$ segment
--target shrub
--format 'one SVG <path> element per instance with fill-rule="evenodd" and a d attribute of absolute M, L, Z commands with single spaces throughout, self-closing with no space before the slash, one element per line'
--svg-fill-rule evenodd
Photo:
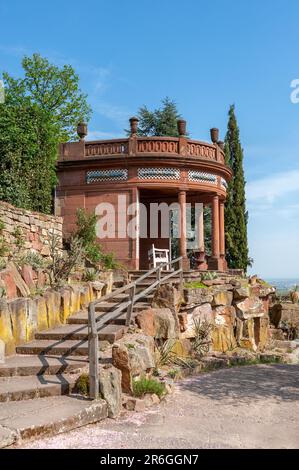
<path fill-rule="evenodd" d="M 82 278 L 83 281 L 87 282 L 91 282 L 95 281 L 98 277 L 99 273 L 98 272 L 95 268 L 86 268 L 86 269 Z"/>
<path fill-rule="evenodd" d="M 133 383 L 133 390 L 134 396 L 138 397 L 142 397 L 145 393 L 155 394 L 160 398 L 165 392 L 165 385 L 155 379 L 142 376 L 139 380 L 134 380 Z"/>
<path fill-rule="evenodd" d="M 97 241 L 96 228 L 97 218 L 95 214 L 91 214 L 87 213 L 84 209 L 78 209 L 77 214 L 77 230 L 74 235 L 74 237 L 78 238 L 82 243 L 85 253 L 85 257 L 86 261 L 93 265 L 97 265 L 101 264 L 104 268 L 109 269 L 115 269 L 119 267 L 118 263 L 116 262 L 115 257 L 113 253 L 103 253 L 100 246 Z"/>
<path fill-rule="evenodd" d="M 194 329 L 195 337 L 192 343 L 192 348 L 195 353 L 200 356 L 203 356 L 209 352 L 211 341 L 210 337 L 213 327 L 211 323 L 207 321 L 202 321 L 199 319 L 194 319 Z"/>
<path fill-rule="evenodd" d="M 85 373 L 83 373 L 77 380 L 75 386 L 77 392 L 83 395 L 88 395 L 89 393 L 89 375 Z"/>
<path fill-rule="evenodd" d="M 35 270 L 41 269 L 45 268 L 45 264 L 44 260 L 40 254 L 34 252 L 30 252 L 28 253 L 19 259 L 18 264 L 21 266 L 25 265 L 29 265 Z"/>
<path fill-rule="evenodd" d="M 58 287 L 68 280 L 69 277 L 74 268 L 80 264 L 84 255 L 84 250 L 82 246 L 82 242 L 77 238 L 75 237 L 70 240 L 70 245 L 69 249 L 67 253 L 61 254 L 60 247 L 60 238 L 53 233 L 50 238 L 50 244 L 49 242 L 50 252 L 50 258 L 51 260 L 47 268 L 47 272 L 49 276 L 50 282 L 51 287 Z"/>
<path fill-rule="evenodd" d="M 204 273 L 201 275 L 201 279 L 202 281 L 207 280 L 213 280 L 217 278 L 218 277 L 217 273 L 209 271 L 209 272 Z"/>
<path fill-rule="evenodd" d="M 9 253 L 9 248 L 7 243 L 4 237 L 3 232 L 5 227 L 4 223 L 0 220 L 0 259 L 3 257 L 7 256 Z"/>

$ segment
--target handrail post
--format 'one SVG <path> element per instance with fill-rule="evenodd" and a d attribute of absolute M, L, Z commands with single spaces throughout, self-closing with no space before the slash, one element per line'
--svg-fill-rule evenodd
<path fill-rule="evenodd" d="M 183 260 L 181 257 L 179 260 L 180 277 L 180 289 L 182 292 L 183 288 Z"/>
<path fill-rule="evenodd" d="M 157 281 L 160 281 L 161 279 L 161 265 L 160 265 L 157 267 L 156 276 Z"/>
<path fill-rule="evenodd" d="M 133 310 L 135 299 L 136 288 L 136 284 L 135 284 L 130 288 L 129 295 L 129 300 L 130 302 L 127 308 L 126 322 L 126 326 L 130 326 L 132 317 Z"/>
<path fill-rule="evenodd" d="M 98 334 L 96 326 L 95 313 L 95 307 L 93 303 L 90 303 L 88 309 L 88 318 L 89 332 L 88 343 L 89 351 L 89 394 L 91 399 L 97 399 L 99 395 L 99 388 L 98 365 L 99 358 L 98 349 Z"/>

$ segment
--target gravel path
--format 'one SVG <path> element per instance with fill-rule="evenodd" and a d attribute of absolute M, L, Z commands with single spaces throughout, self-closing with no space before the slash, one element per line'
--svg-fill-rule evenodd
<path fill-rule="evenodd" d="M 116 420 L 107 420 L 64 434 L 27 443 L 24 448 L 175 448 L 299 448 L 299 365 L 261 365 L 257 366 L 247 366 L 221 370 L 177 383 L 175 392 L 160 404 L 143 413 L 126 413 Z"/>

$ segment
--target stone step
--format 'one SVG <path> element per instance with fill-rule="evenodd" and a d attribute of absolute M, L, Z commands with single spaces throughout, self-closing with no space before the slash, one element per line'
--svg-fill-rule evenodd
<path fill-rule="evenodd" d="M 17 347 L 16 350 L 17 354 L 43 355 L 47 355 L 72 356 L 72 355 L 79 356 L 88 356 L 88 341 L 56 340 L 36 340 Z"/>
<path fill-rule="evenodd" d="M 91 400 L 72 395 L 70 396 L 59 396 L 34 399 L 22 402 L 15 402 L 1 403 L 0 420 L 0 449 L 16 443 L 21 444 L 23 440 L 32 438 L 49 436 L 69 431 L 76 428 L 100 421 L 106 418 L 108 414 L 106 401 L 102 400 L 91 401 Z"/>
<path fill-rule="evenodd" d="M 43 355 L 29 356 L 31 355 L 17 355 L 15 356 L 6 358 L 5 363 L 0 365 L 0 377 L 19 376 L 42 375 L 53 375 L 65 373 L 76 373 L 86 366 L 89 358 L 81 356 L 74 357 L 70 356 L 66 358 L 62 357 L 54 357 Z"/>
<path fill-rule="evenodd" d="M 76 314 L 70 316 L 67 320 L 68 324 L 77 324 L 75 325 L 82 324 L 88 324 L 88 315 L 87 311 L 83 311 Z M 126 312 L 124 309 L 124 313 L 120 313 L 118 318 L 113 320 L 114 321 L 109 321 L 109 324 L 120 325 L 124 325 L 125 323 Z M 138 313 L 136 312 L 141 311 L 150 307 L 150 303 L 144 302 L 139 302 L 134 305 L 133 313 Z M 97 311 L 97 319 L 101 318 L 105 319 L 105 313 L 107 312 L 101 312 Z M 121 317 L 121 321 L 117 321 L 120 319 Z"/>
<path fill-rule="evenodd" d="M 43 331 L 35 334 L 35 339 L 56 340 L 88 340 L 88 327 L 84 325 L 80 326 L 73 324 L 67 324 L 60 327 Z M 111 343 L 113 343 L 124 336 L 126 330 L 124 326 L 114 325 L 109 325 L 102 327 L 98 334 L 99 340 L 104 341 L 108 341 Z"/>
<path fill-rule="evenodd" d="M 17 401 L 29 400 L 29 399 L 68 394 L 73 390 L 77 376 L 71 375 L 53 375 L 45 376 L 41 375 L 39 376 L 15 377 L 10 377 L 0 378 L 0 402 Z M 0 409 L 0 415 L 2 418 L 1 409 Z"/>

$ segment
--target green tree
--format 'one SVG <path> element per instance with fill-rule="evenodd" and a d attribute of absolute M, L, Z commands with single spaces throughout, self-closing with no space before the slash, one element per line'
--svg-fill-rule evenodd
<path fill-rule="evenodd" d="M 51 213 L 52 205 L 52 190 L 56 183 L 55 168 L 57 153 L 56 127 L 51 122 L 47 112 L 35 105 L 14 106 L 0 103 L 0 200 L 4 200 L 19 207 L 47 213 Z"/>
<path fill-rule="evenodd" d="M 36 104 L 43 110 L 47 112 L 53 124 L 57 126 L 58 135 L 57 136 L 60 143 L 76 136 L 75 132 L 78 122 L 83 121 L 87 121 L 90 119 L 91 109 L 87 102 L 86 95 L 82 93 L 79 87 L 79 77 L 75 72 L 71 65 L 66 65 L 59 67 L 49 62 L 48 59 L 36 53 L 31 57 L 25 56 L 22 61 L 22 65 L 24 72 L 24 78 L 14 78 L 7 73 L 3 74 L 6 102 L 16 106 L 22 106 L 25 104 Z"/>
<path fill-rule="evenodd" d="M 142 136 L 167 136 L 178 137 L 177 120 L 181 118 L 180 114 L 178 112 L 177 107 L 175 102 L 166 97 L 166 98 L 162 100 L 162 107 L 158 108 L 151 112 L 146 106 L 141 107 L 138 112 L 137 116 L 139 120 L 138 130 L 138 134 Z"/>
<path fill-rule="evenodd" d="M 83 120 L 87 121 L 90 116 L 90 108 L 87 103 L 86 96 L 79 90 L 79 78 L 70 65 L 65 65 L 60 68 L 38 54 L 34 53 L 32 57 L 24 57 L 22 64 L 24 71 L 24 78 L 13 78 L 7 72 L 3 75 L 5 87 L 5 103 L 0 104 L 0 198 L 17 206 L 50 214 L 52 207 L 52 195 L 56 182 L 56 175 L 55 166 L 57 158 L 58 143 L 68 140 L 74 136 L 78 122 Z"/>
<path fill-rule="evenodd" d="M 244 175 L 243 162 L 243 150 L 240 141 L 239 130 L 235 113 L 235 108 L 233 104 L 229 110 L 228 116 L 229 116 L 227 132 L 225 140 L 225 153 L 226 163 L 232 170 L 233 176 L 228 186 L 226 206 L 225 207 L 225 225 L 226 247 L 226 257 L 229 267 L 235 269 L 243 269 L 246 271 L 248 266 L 250 266 L 252 262 L 248 255 L 248 247 L 247 230 L 248 214 L 246 210 L 245 185 L 246 183 Z"/>

